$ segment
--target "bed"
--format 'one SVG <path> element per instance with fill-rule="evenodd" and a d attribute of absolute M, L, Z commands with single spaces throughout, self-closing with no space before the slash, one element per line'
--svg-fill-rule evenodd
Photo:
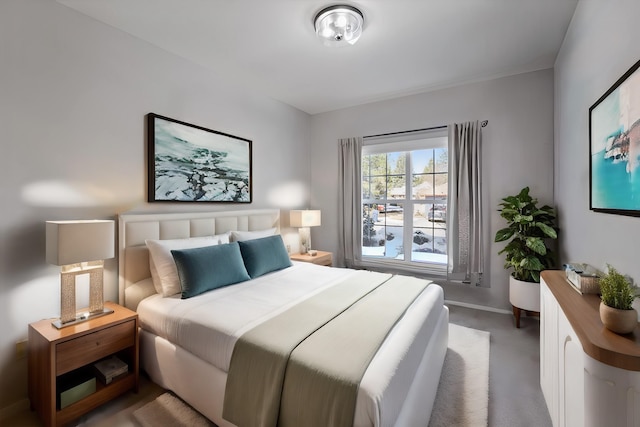
<path fill-rule="evenodd" d="M 280 228 L 280 211 L 272 209 L 242 211 L 151 214 L 124 214 L 119 216 L 119 303 L 138 312 L 140 318 L 141 366 L 154 382 L 172 391 L 220 427 L 236 425 L 223 418 L 223 409 L 232 356 L 237 343 L 252 331 L 322 294 L 343 289 L 344 283 L 370 273 L 353 270 L 320 266 L 309 263 L 292 262 L 290 267 L 271 272 L 231 286 L 225 286 L 184 300 L 178 295 L 163 297 L 155 287 L 151 272 L 149 250 L 145 241 L 192 240 L 224 235 L 233 232 L 259 235 L 266 229 L 278 235 Z M 423 289 L 393 325 L 368 364 L 357 388 L 352 425 L 357 426 L 426 426 L 429 420 L 441 372 L 448 341 L 448 308 L 444 306 L 442 289 L 438 285 L 423 283 Z M 398 279 L 376 276 L 383 281 Z"/>

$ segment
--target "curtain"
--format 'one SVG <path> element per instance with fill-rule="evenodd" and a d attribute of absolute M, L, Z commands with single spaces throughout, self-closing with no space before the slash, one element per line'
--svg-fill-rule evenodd
<path fill-rule="evenodd" d="M 361 258 L 361 244 L 362 234 L 361 213 L 362 209 L 361 198 L 361 157 L 363 137 L 340 139 L 339 174 L 338 226 L 338 259 L 343 260 L 347 267 L 354 268 Z"/>
<path fill-rule="evenodd" d="M 481 127 L 479 121 L 448 125 L 449 141 L 449 201 L 447 217 L 448 225 L 448 277 L 452 280 L 460 280 L 477 286 L 481 285 L 483 269 L 482 217 L 481 182 Z"/>

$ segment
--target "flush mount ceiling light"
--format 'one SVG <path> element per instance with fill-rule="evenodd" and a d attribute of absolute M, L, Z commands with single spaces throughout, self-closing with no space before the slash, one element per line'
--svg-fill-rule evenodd
<path fill-rule="evenodd" d="M 364 18 L 362 12 L 354 7 L 346 5 L 335 5 L 324 8 L 317 13 L 314 20 L 314 25 L 317 36 L 322 39 L 325 45 L 330 46 L 335 46 L 352 45 L 358 40 L 362 32 L 364 22 Z"/>

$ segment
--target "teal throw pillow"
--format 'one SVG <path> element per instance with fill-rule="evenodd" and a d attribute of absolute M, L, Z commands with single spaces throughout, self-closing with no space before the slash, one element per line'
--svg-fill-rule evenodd
<path fill-rule="evenodd" d="M 233 243 L 179 250 L 171 250 L 176 266 L 182 290 L 181 297 L 185 299 L 198 295 L 210 290 L 245 281 L 250 279 L 244 264 L 238 242 Z"/>
<path fill-rule="evenodd" d="M 280 270 L 291 266 L 292 264 L 281 236 L 275 235 L 267 237 L 251 240 L 239 242 L 240 248 L 246 269 L 252 279 L 270 272 Z"/>

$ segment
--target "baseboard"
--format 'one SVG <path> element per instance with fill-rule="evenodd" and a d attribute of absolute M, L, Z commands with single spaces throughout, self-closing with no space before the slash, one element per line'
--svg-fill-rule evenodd
<path fill-rule="evenodd" d="M 475 304 L 468 303 L 449 300 L 444 300 L 445 304 L 450 305 L 459 306 L 467 308 L 492 312 L 503 314 L 513 314 L 511 311 L 492 307 Z"/>
<path fill-rule="evenodd" d="M 30 406 L 29 403 L 29 399 L 25 398 L 14 403 L 6 407 L 0 409 L 0 421 L 7 419 L 21 412 L 28 410 Z"/>

